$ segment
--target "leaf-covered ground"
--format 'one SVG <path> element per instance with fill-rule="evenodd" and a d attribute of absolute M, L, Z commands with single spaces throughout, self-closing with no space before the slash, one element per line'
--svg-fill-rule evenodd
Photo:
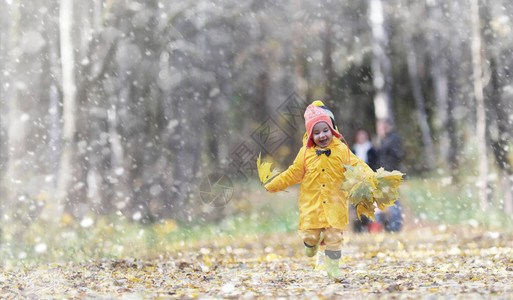
<path fill-rule="evenodd" d="M 346 234 L 341 265 L 345 278 L 339 281 L 327 279 L 324 272 L 313 270 L 314 259 L 302 256 L 301 242 L 296 234 L 277 234 L 261 236 L 230 237 L 198 243 L 154 259 L 103 260 L 80 264 L 52 264 L 26 269 L 0 270 L 0 297 L 7 298 L 232 298 L 275 298 L 279 297 L 311 299 L 340 298 L 435 298 L 444 297 L 448 299 L 513 298 L 513 235 L 476 228 L 447 227 L 443 225 L 407 229 L 399 234 Z"/>

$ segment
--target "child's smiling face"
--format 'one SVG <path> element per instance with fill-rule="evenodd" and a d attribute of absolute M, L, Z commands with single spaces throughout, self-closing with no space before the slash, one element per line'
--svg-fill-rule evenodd
<path fill-rule="evenodd" d="M 320 147 L 323 148 L 327 147 L 331 142 L 333 138 L 333 135 L 330 128 L 326 122 L 320 122 L 315 125 L 314 126 L 312 130 L 312 138 L 315 144 Z"/>

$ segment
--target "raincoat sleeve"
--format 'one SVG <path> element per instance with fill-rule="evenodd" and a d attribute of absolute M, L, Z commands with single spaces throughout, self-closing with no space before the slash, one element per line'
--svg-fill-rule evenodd
<path fill-rule="evenodd" d="M 284 190 L 289 186 L 294 185 L 301 182 L 303 178 L 305 170 L 304 165 L 304 156 L 306 149 L 305 145 L 300 150 L 295 159 L 293 163 L 288 169 L 277 176 L 267 184 L 266 183 L 265 187 L 269 192 L 273 193 Z"/>

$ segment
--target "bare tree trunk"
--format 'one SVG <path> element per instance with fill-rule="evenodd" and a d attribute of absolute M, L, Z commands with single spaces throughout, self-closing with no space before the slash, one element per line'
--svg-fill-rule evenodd
<path fill-rule="evenodd" d="M 466 47 L 460 39 L 451 39 L 447 50 L 447 56 L 448 68 L 447 68 L 449 84 L 448 91 L 448 109 L 450 112 L 446 130 L 448 132 L 450 144 L 449 143 L 448 161 L 450 168 L 450 173 L 454 180 L 458 180 L 458 175 L 460 171 L 459 160 L 461 150 L 463 146 L 461 135 L 462 133 L 458 129 L 458 121 L 454 112 L 461 111 L 462 104 L 458 99 L 462 92 L 459 83 L 459 79 L 463 71 L 461 66 L 465 59 L 462 54 L 465 50 Z M 448 13 L 457 19 L 467 12 L 462 10 L 457 2 L 452 4 L 448 8 Z M 452 27 L 449 31 L 449 36 L 454 36 L 460 33 L 459 29 L 456 27 Z"/>
<path fill-rule="evenodd" d="M 14 221 L 15 210 L 9 207 L 10 203 L 15 203 L 14 199 L 18 197 L 19 187 L 22 181 L 20 177 L 23 173 L 22 166 L 23 154 L 27 150 L 25 149 L 26 133 L 25 122 L 22 121 L 22 112 L 18 105 L 19 101 L 18 80 L 18 64 L 20 56 L 19 42 L 20 34 L 20 0 L 11 2 L 10 21 L 8 56 L 6 64 L 5 71 L 8 75 L 9 84 L 6 90 L 5 99 L 3 105 L 6 109 L 6 113 L 0 112 L 5 118 L 6 123 L 4 128 L 6 128 L 6 153 L 5 157 L 6 165 L 6 176 L 0 177 L 2 196 L 0 200 L 2 215 L 7 216 Z"/>
<path fill-rule="evenodd" d="M 388 47 L 388 35 L 385 26 L 384 12 L 382 0 L 369 0 L 370 19 L 373 39 L 372 43 L 373 55 L 372 61 L 373 83 L 375 90 L 374 102 L 376 119 L 387 119 L 394 123 L 395 123 L 391 94 L 391 64 L 386 52 Z"/>
<path fill-rule="evenodd" d="M 4 129 L 6 125 L 3 120 L 7 118 L 4 112 L 6 107 L 6 101 L 4 92 L 4 88 L 0 88 L 0 200 L 0 215 L 5 215 L 4 209 L 6 198 L 6 193 L 3 180 L 5 176 L 5 167 L 7 160 L 6 153 L 8 148 L 5 142 L 7 135 Z M 0 53 L 6 53 L 6 48 L 4 41 L 6 40 L 4 32 L 0 32 Z M 4 57 L 0 55 L 0 68 L 4 68 L 5 64 Z M 4 82 L 5 78 L 4 74 L 0 74 L 0 86 L 4 86 Z M 1 23 L 5 19 L 2 14 L 0 21 L 0 25 L 3 29 L 7 26 Z M 0 241 L 3 234 L 3 226 L 0 226 Z M 0 225 L 2 224 L 0 221 Z"/>
<path fill-rule="evenodd" d="M 2 178 L 4 178 L 4 173 L 6 169 L 7 157 L 6 153 L 8 148 L 5 141 L 7 140 L 7 134 L 5 130 L 8 124 L 4 121 L 7 120 L 6 111 L 7 103 L 5 89 L 0 87 L 0 199 L 5 194 L 4 189 L 2 186 Z M 8 53 L 9 46 L 7 42 L 9 39 L 9 31 L 3 30 L 0 33 L 0 53 Z M 9 24 L 8 19 L 8 10 L 4 10 L 0 12 L 0 24 L 1 28 L 8 28 Z M 5 71 L 9 56 L 7 55 L 0 55 L 0 68 Z M 0 86 L 4 87 L 8 79 L 4 72 L 0 72 Z M 3 211 L 0 209 L 0 215 Z M 0 207 L 2 204 L 0 201 Z"/>
<path fill-rule="evenodd" d="M 509 158 L 510 150 L 511 133 L 508 115 L 505 110 L 507 107 L 511 112 L 511 103 L 513 103 L 513 88 L 508 88 L 503 90 L 502 95 L 497 97 L 501 100 L 500 103 L 496 103 L 495 109 L 498 116 L 498 139 L 495 145 L 493 145 L 496 161 L 501 170 L 502 180 L 502 187 L 504 207 L 505 212 L 509 214 L 513 214 L 513 167 L 510 162 Z"/>
<path fill-rule="evenodd" d="M 486 210 L 489 206 L 487 190 L 487 181 L 488 169 L 487 156 L 486 133 L 486 123 L 485 104 L 483 90 L 483 82 L 482 78 L 483 74 L 482 70 L 481 49 L 480 22 L 478 0 L 471 0 L 472 24 L 472 60 L 473 68 L 474 94 L 476 102 L 476 135 L 479 153 L 479 188 L 480 206 L 482 210 Z"/>
<path fill-rule="evenodd" d="M 266 55 L 265 50 L 263 44 L 265 44 L 266 34 L 265 25 L 262 20 L 259 20 L 257 24 L 260 28 L 261 32 L 257 42 L 255 43 L 263 45 L 256 50 L 255 60 L 258 62 L 259 68 L 257 81 L 253 99 L 251 100 L 256 119 L 259 120 L 264 120 L 269 114 L 270 109 L 269 108 L 268 100 L 271 87 L 270 78 L 269 58 Z"/>
<path fill-rule="evenodd" d="M 436 102 L 436 108 L 434 116 L 434 126 L 437 136 L 439 137 L 438 150 L 439 155 L 442 159 L 442 165 L 447 167 L 450 145 L 449 136 L 446 129 L 448 124 L 451 112 L 449 109 L 448 97 L 449 93 L 448 66 L 446 55 L 449 50 L 445 49 L 442 43 L 444 43 L 442 36 L 443 34 L 440 29 L 440 24 L 444 18 L 440 3 L 428 2 L 428 6 L 427 12 L 430 17 L 433 29 L 427 32 L 427 37 L 431 70 Z"/>
<path fill-rule="evenodd" d="M 503 203 L 504 211 L 508 214 L 512 214 L 513 212 L 513 195 L 512 191 L 513 181 L 511 178 L 512 177 L 511 172 L 507 172 L 506 170 L 501 171 L 502 175 L 501 182 L 503 189 Z"/>
<path fill-rule="evenodd" d="M 435 51 L 431 51 L 431 66 L 436 102 L 435 126 L 439 139 L 438 151 L 440 156 L 443 160 L 443 165 L 447 165 L 449 145 L 449 141 L 448 132 L 446 131 L 447 125 L 451 111 L 449 110 L 448 99 L 448 82 L 447 71 L 445 67 L 447 64 L 444 54 L 439 50 Z M 441 42 L 433 38 L 431 43 L 436 45 L 428 48 L 435 48 L 440 49 L 439 44 Z"/>
<path fill-rule="evenodd" d="M 63 100 L 63 112 L 62 149 L 60 159 L 56 194 L 52 209 L 50 209 L 52 217 L 61 215 L 68 196 L 68 191 L 72 177 L 73 171 L 72 163 L 73 159 L 74 138 L 76 131 L 76 122 L 75 118 L 76 108 L 76 90 L 74 62 L 74 52 L 72 36 L 73 10 L 73 0 L 62 0 L 60 4 L 60 36 L 61 54 L 62 76 Z"/>
<path fill-rule="evenodd" d="M 98 31 L 102 28 L 103 14 L 104 13 L 103 8 L 103 1 L 101 0 L 93 0 L 92 7 L 92 13 L 93 17 L 92 24 L 94 31 Z"/>
<path fill-rule="evenodd" d="M 484 26 L 482 30 L 484 42 L 484 46 L 489 64 L 490 80 L 485 90 L 485 96 L 488 116 L 487 129 L 490 139 L 492 151 L 496 163 L 500 170 L 501 177 L 503 208 L 508 213 L 513 213 L 513 196 L 511 187 L 513 186 L 513 169 L 509 160 L 511 133 L 511 126 L 509 123 L 510 105 L 508 100 L 503 101 L 501 91 L 504 85 L 502 78 L 508 76 L 501 76 L 500 68 L 503 64 L 501 56 L 497 52 L 497 47 L 495 40 L 494 32 L 491 26 L 493 18 L 491 14 L 490 1 L 486 0 L 481 3 L 481 15 L 483 19 Z"/>
<path fill-rule="evenodd" d="M 509 105 L 502 101 L 500 92 L 501 86 L 498 71 L 498 64 L 493 54 L 490 60 L 490 65 L 491 77 L 488 94 L 486 98 L 489 112 L 494 115 L 490 117 L 489 128 L 492 151 L 496 163 L 500 170 L 502 181 L 501 179 L 503 204 L 505 212 L 509 213 L 513 213 L 513 197 L 512 190 L 513 182 L 512 178 L 513 174 L 513 169 L 509 160 L 510 134 L 509 115 L 507 109 Z"/>
<path fill-rule="evenodd" d="M 309 65 L 307 58 L 305 48 L 301 48 L 297 50 L 296 58 L 297 56 L 297 72 L 296 70 L 297 77 L 295 86 L 297 90 L 300 95 L 304 95 L 306 103 L 311 103 L 313 99 L 313 93 L 312 89 L 309 84 L 311 77 Z"/>
<path fill-rule="evenodd" d="M 47 152 L 44 156 L 49 156 L 48 165 L 48 173 L 52 175 L 51 180 L 47 181 L 49 190 L 51 196 L 55 194 L 56 183 L 59 165 L 59 155 L 61 148 L 61 126 L 60 122 L 61 118 L 61 88 L 59 80 L 62 76 L 62 72 L 59 53 L 59 42 L 57 38 L 59 36 L 58 19 L 58 3 L 52 3 L 48 8 L 48 12 L 45 16 L 44 22 L 45 26 L 43 35 L 47 43 L 46 49 L 47 53 L 44 59 L 46 66 L 46 71 L 41 75 L 45 77 L 42 92 L 44 93 L 41 98 L 48 98 L 48 116 L 46 128 L 48 137 Z"/>
<path fill-rule="evenodd" d="M 333 67 L 333 61 L 332 57 L 333 47 L 333 24 L 328 15 L 325 20 L 325 26 L 326 34 L 325 32 L 324 47 L 323 62 L 324 75 L 326 76 L 325 83 L 325 103 L 334 111 L 339 111 L 335 105 L 334 96 L 334 90 L 335 84 L 334 80 L 335 74 Z"/>
<path fill-rule="evenodd" d="M 188 127 L 187 121 L 184 119 L 179 119 L 180 115 L 188 111 L 188 104 L 173 99 L 172 102 L 176 102 L 173 108 L 173 116 L 179 121 L 177 127 L 176 125 L 175 133 L 172 137 L 173 141 L 171 150 L 174 154 L 173 169 L 172 173 L 173 183 L 171 187 L 171 195 L 168 208 L 171 213 L 170 215 L 175 219 L 185 221 L 191 221 L 192 212 L 192 208 L 187 206 L 187 196 L 189 187 L 189 183 L 192 177 L 191 166 L 192 162 L 190 161 L 189 156 L 183 145 L 179 142 L 185 139 L 184 138 L 185 133 L 184 128 Z M 182 95 L 183 91 L 177 91 Z"/>
<path fill-rule="evenodd" d="M 431 135 L 431 131 L 428 123 L 424 97 L 422 91 L 420 80 L 418 76 L 417 60 L 409 32 L 405 32 L 406 38 L 405 44 L 406 42 L 408 52 L 407 57 L 408 72 L 412 86 L 416 109 L 417 118 L 421 132 L 424 149 L 424 157 L 425 165 L 428 170 L 433 170 L 436 165 L 433 143 Z"/>
<path fill-rule="evenodd" d="M 451 176 L 454 177 L 458 174 L 459 170 L 458 154 L 461 147 L 460 139 L 458 138 L 457 123 L 455 119 L 454 113 L 458 108 L 458 104 L 457 100 L 458 94 L 457 78 L 459 74 L 458 68 L 459 64 L 455 59 L 454 53 L 451 53 L 448 59 L 449 66 L 448 71 L 449 88 L 448 91 L 448 110 L 450 113 L 445 130 L 447 131 L 449 139 L 449 149 L 447 153 L 447 160 Z M 455 51 L 452 48 L 451 51 Z"/>
<path fill-rule="evenodd" d="M 269 73 L 267 69 L 262 69 L 258 76 L 257 82 L 257 86 L 256 91 L 257 95 L 253 102 L 254 110 L 256 114 L 258 120 L 264 120 L 268 116 L 267 99 L 267 95 L 270 87 L 269 86 L 270 84 Z M 267 62 L 263 62 L 262 68 L 267 68 Z"/>
<path fill-rule="evenodd" d="M 220 164 L 219 147 L 219 138 L 218 140 L 219 128 L 220 128 L 218 124 L 220 114 L 218 109 L 219 105 L 215 105 L 213 101 L 219 102 L 223 101 L 222 96 L 210 101 L 206 105 L 206 113 L 205 120 L 208 125 L 206 129 L 207 148 L 209 160 L 213 168 L 219 168 Z"/>

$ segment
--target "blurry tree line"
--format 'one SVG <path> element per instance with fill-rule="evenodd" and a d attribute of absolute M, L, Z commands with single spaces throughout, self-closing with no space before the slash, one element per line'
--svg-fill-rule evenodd
<path fill-rule="evenodd" d="M 482 188 L 482 207 L 490 206 L 492 191 L 501 190 L 500 202 L 509 213 L 513 211 L 512 193 L 511 143 L 513 86 L 510 81 L 513 66 L 512 1 L 462 0 L 272 1 L 135 0 L 41 1 L 2 0 L 0 14 L 0 111 L 1 115 L 0 138 L 0 202 L 3 223 L 15 219 L 27 225 L 36 217 L 56 219 L 65 213 L 80 218 L 89 213 L 101 214 L 122 213 L 130 217 L 137 213 L 145 221 L 173 218 L 186 221 L 197 215 L 197 184 L 206 174 L 223 168 L 234 146 L 245 140 L 291 94 L 296 93 L 307 103 L 320 98 L 329 106 L 348 142 L 355 129 L 362 127 L 372 132 L 377 118 L 393 119 L 405 145 L 404 171 L 411 175 L 421 174 L 451 176 L 455 182 L 462 176 L 474 176 Z M 281 146 L 281 162 L 290 163 L 299 148 L 302 127 L 292 134 L 296 139 Z"/>

